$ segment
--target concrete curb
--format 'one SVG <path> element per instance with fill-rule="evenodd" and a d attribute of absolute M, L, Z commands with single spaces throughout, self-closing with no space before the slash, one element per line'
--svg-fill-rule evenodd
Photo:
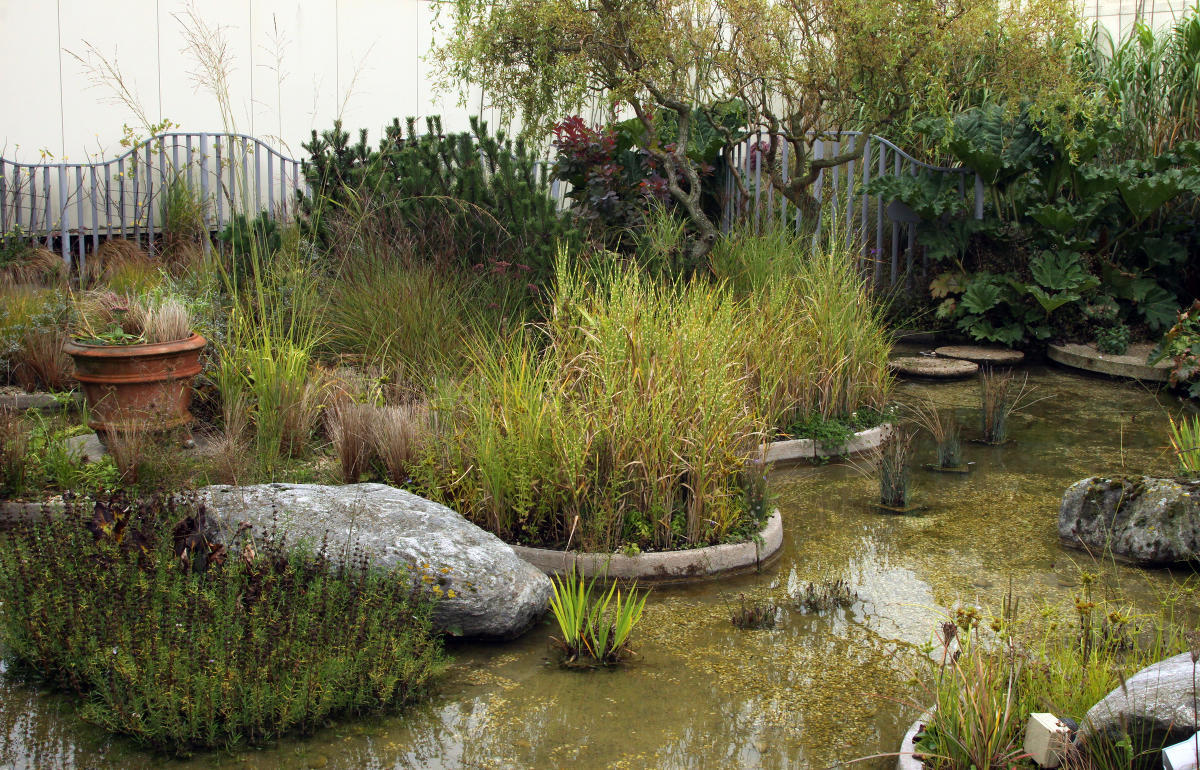
<path fill-rule="evenodd" d="M 584 553 L 535 548 L 517 545 L 511 546 L 517 556 L 549 575 L 568 574 L 574 567 L 585 577 L 598 576 L 627 581 L 666 583 L 700 580 L 716 576 L 753 571 L 776 555 L 782 546 L 783 532 L 781 514 L 775 509 L 755 540 L 688 550 L 644 553 L 634 556 L 617 553 Z"/>
<path fill-rule="evenodd" d="M 1154 367 L 1147 364 L 1145 355 L 1128 354 L 1119 356 L 1101 353 L 1092 345 L 1071 344 L 1049 345 L 1047 349 L 1047 357 L 1051 360 L 1063 365 L 1097 373 L 1151 382 L 1168 382 L 1170 374 L 1170 362 L 1164 361 Z M 1131 346 L 1131 348 L 1145 348 L 1148 355 L 1148 346 Z"/>
<path fill-rule="evenodd" d="M 49 393 L 39 392 L 32 393 L 6 393 L 0 394 L 0 410 L 23 411 L 31 409 L 36 409 L 40 411 L 56 411 L 66 408 L 72 409 L 83 405 L 82 397 L 76 392 L 72 392 L 69 398 L 64 401 Z"/>
<path fill-rule="evenodd" d="M 40 520 L 43 515 L 44 507 L 48 508 L 50 513 L 56 515 L 61 514 L 65 509 L 62 499 L 45 502 L 0 501 L 0 527 L 12 525 L 19 522 Z"/>
<path fill-rule="evenodd" d="M 921 727 L 927 722 L 930 716 L 930 712 L 926 712 L 913 722 L 902 739 L 897 757 L 896 770 L 923 770 L 925 764 L 914 757 L 913 750 L 914 740 Z"/>
<path fill-rule="evenodd" d="M 839 447 L 827 448 L 812 439 L 799 439 L 773 442 L 765 450 L 764 461 L 768 463 L 792 462 L 858 455 L 879 447 L 891 433 L 893 427 L 889 422 L 870 429 L 858 432 L 845 444 Z"/>

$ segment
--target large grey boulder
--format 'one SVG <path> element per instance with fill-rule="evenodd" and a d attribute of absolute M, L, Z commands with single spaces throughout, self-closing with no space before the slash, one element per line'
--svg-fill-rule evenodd
<path fill-rule="evenodd" d="M 1079 733 L 1079 740 L 1086 743 L 1100 735 L 1119 740 L 1126 733 L 1132 736 L 1135 750 L 1144 750 L 1163 746 L 1185 740 L 1197 731 L 1196 699 L 1193 676 L 1197 677 L 1195 681 L 1200 686 L 1200 667 L 1194 669 L 1190 653 L 1183 653 L 1147 667 L 1128 679 L 1123 687 L 1118 687 L 1089 710 Z"/>
<path fill-rule="evenodd" d="M 1162 565 L 1200 561 L 1200 482 L 1131 476 L 1111 478 L 1093 477 L 1074 483 L 1064 494 L 1058 520 L 1058 532 L 1061 540 L 1068 545 L 1144 565 Z"/>
<path fill-rule="evenodd" d="M 265 484 L 250 486 L 210 486 L 197 491 L 198 500 L 206 506 L 219 538 L 230 538 L 243 521 L 251 524 L 256 535 L 272 528 L 292 542 L 303 539 L 316 545 L 325 537 L 329 554 L 348 554 L 359 546 L 372 557 L 374 563 L 384 567 L 405 565 L 429 572 L 443 593 L 433 616 L 436 627 L 455 636 L 511 638 L 523 632 L 545 612 L 553 588 L 546 575 L 516 556 L 511 547 L 447 507 L 408 492 L 382 484 L 328 486 L 309 484 Z"/>

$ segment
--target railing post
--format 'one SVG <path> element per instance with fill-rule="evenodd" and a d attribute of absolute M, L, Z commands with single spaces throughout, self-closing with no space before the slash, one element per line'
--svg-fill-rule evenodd
<path fill-rule="evenodd" d="M 7 184 L 5 168 L 5 162 L 0 159 L 0 234 L 6 234 L 10 231 L 8 213 L 8 205 Z"/>
<path fill-rule="evenodd" d="M 65 164 L 58 165 L 59 177 L 58 193 L 60 218 L 59 222 L 61 242 L 60 248 L 65 267 L 69 271 L 71 262 L 68 223 L 68 202 L 66 198 L 66 171 Z"/>
<path fill-rule="evenodd" d="M 77 191 L 76 208 L 77 217 L 76 221 L 78 250 L 78 270 L 81 280 L 84 275 L 85 263 L 86 236 L 84 231 L 85 223 L 83 211 L 83 172 L 82 165 L 78 164 L 75 166 L 76 172 L 76 187 Z"/>
<path fill-rule="evenodd" d="M 979 174 L 976 174 L 974 187 L 975 189 L 975 209 L 974 213 L 976 221 L 984 219 L 984 200 L 985 190 L 982 178 Z"/>

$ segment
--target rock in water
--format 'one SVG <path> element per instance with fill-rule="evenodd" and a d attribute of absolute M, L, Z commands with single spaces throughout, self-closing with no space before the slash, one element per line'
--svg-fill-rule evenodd
<path fill-rule="evenodd" d="M 1193 675 L 1200 681 L 1200 670 L 1194 671 L 1191 653 L 1184 653 L 1146 667 L 1127 680 L 1124 687 L 1117 687 L 1088 711 L 1078 738 L 1083 743 L 1102 735 L 1118 740 L 1127 730 L 1132 739 L 1135 751 L 1151 749 L 1184 740 L 1196 732 L 1198 728 L 1194 706 Z"/>
<path fill-rule="evenodd" d="M 515 555 L 511 547 L 449 508 L 400 489 L 381 484 L 330 486 L 307 484 L 264 484 L 243 487 L 211 486 L 197 491 L 198 500 L 206 505 L 220 538 L 230 538 L 243 520 L 252 525 L 256 536 L 273 527 L 290 541 L 304 540 L 316 544 L 326 537 L 329 554 L 348 553 L 361 546 L 375 564 L 387 568 L 403 565 L 430 569 L 444 592 L 433 617 L 437 628 L 456 636 L 510 638 L 519 635 L 544 613 L 553 588 L 547 576 Z"/>
<path fill-rule="evenodd" d="M 1074 483 L 1064 495 L 1058 519 L 1058 533 L 1064 544 L 1088 550 L 1097 555 L 1111 554 L 1117 558 L 1144 565 L 1164 565 L 1200 561 L 1200 482 L 1130 476 L 1109 478 L 1093 477 Z"/>

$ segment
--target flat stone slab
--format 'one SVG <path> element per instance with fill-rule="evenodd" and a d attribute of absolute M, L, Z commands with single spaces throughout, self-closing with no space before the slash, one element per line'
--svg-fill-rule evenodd
<path fill-rule="evenodd" d="M 970 361 L 984 367 L 993 366 L 1011 366 L 1021 363 L 1026 356 L 1023 352 L 1006 348 L 986 346 L 964 345 L 950 345 L 936 348 L 934 352 L 941 357 Z"/>
<path fill-rule="evenodd" d="M 549 575 L 564 575 L 576 570 L 585 577 L 597 576 L 614 580 L 662 583 L 684 582 L 755 570 L 775 555 L 782 546 L 783 533 L 781 515 L 775 509 L 756 540 L 687 550 L 643 553 L 631 556 L 621 553 L 586 553 L 536 548 L 514 545 L 512 550 L 523 559 Z"/>
<path fill-rule="evenodd" d="M 979 370 L 979 364 L 967 360 L 938 356 L 904 356 L 889 360 L 888 365 L 890 370 L 898 375 L 930 379 L 961 379 L 975 375 Z"/>
<path fill-rule="evenodd" d="M 827 446 L 813 439 L 794 439 L 773 442 L 766 447 L 764 461 L 768 463 L 795 462 L 840 457 L 849 457 L 876 449 L 885 441 L 892 431 L 892 425 L 884 424 L 876 427 L 855 433 L 847 443 L 841 446 Z"/>
<path fill-rule="evenodd" d="M 69 406 L 73 407 L 83 402 L 78 393 L 72 393 L 61 395 L 43 392 L 35 392 L 31 393 L 2 391 L 0 395 L 0 410 L 23 411 L 31 409 L 36 409 L 42 411 L 56 411 Z"/>
<path fill-rule="evenodd" d="M 423 572 L 441 596 L 434 610 L 435 627 L 454 636 L 512 638 L 527 630 L 545 612 L 553 589 L 548 577 L 516 555 L 512 547 L 445 506 L 383 483 L 328 486 L 309 484 L 264 484 L 244 487 L 212 486 L 197 490 L 198 500 L 206 505 L 218 540 L 227 542 L 243 521 L 251 525 L 256 536 L 273 529 L 291 542 L 302 540 L 318 545 L 325 537 L 328 554 L 350 558 L 359 547 L 381 568 L 402 567 Z"/>
<path fill-rule="evenodd" d="M 1102 353 L 1092 345 L 1070 343 L 1061 345 L 1050 345 L 1047 349 L 1047 357 L 1056 362 L 1066 366 L 1103 374 L 1152 382 L 1168 382 L 1172 363 L 1165 360 L 1154 366 L 1149 365 L 1147 361 L 1154 346 L 1148 342 L 1130 345 L 1125 355 L 1115 355 Z"/>
<path fill-rule="evenodd" d="M 109 454 L 107 449 L 95 432 L 67 438 L 63 443 L 69 456 L 78 461 L 85 463 L 96 463 Z"/>

